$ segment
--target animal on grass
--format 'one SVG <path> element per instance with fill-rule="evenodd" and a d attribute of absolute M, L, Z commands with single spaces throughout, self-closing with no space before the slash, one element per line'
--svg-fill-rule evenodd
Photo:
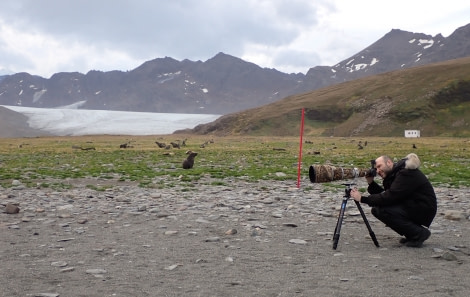
<path fill-rule="evenodd" d="M 183 161 L 182 165 L 183 169 L 188 169 L 193 168 L 194 164 L 194 160 L 197 155 L 197 153 L 196 152 L 188 151 L 185 153 L 189 156 Z"/>
<path fill-rule="evenodd" d="M 176 148 L 180 149 L 180 144 L 179 140 L 176 142 L 172 142 L 170 143 L 173 148 Z"/>
<path fill-rule="evenodd" d="M 159 148 L 166 148 L 167 145 L 165 143 L 156 141 L 155 142 Z"/>
<path fill-rule="evenodd" d="M 129 140 L 129 142 L 121 144 L 120 143 L 120 148 L 131 148 L 133 147 L 129 144 L 131 143 Z"/>

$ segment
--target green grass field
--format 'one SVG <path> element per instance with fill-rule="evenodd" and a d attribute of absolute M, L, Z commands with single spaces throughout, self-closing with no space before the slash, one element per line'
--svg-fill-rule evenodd
<path fill-rule="evenodd" d="M 4 187 L 11 187 L 11 180 L 19 180 L 24 184 L 31 187 L 53 187 L 58 189 L 67 187 L 65 180 L 77 178 L 98 178 L 108 180 L 137 182 L 141 187 L 170 187 L 176 183 L 191 183 L 207 176 L 217 180 L 213 185 L 223 184 L 225 178 L 235 177 L 253 181 L 264 179 L 284 179 L 296 181 L 299 155 L 300 138 L 288 137 L 219 137 L 184 135 L 164 135 L 162 136 L 100 136 L 0 139 L 0 184 Z M 328 164 L 344 167 L 368 168 L 371 160 L 384 153 L 398 160 L 411 152 L 417 153 L 422 163 L 421 169 L 429 178 L 434 185 L 453 187 L 470 186 L 470 140 L 466 138 L 370 138 L 350 137 L 338 138 L 317 137 L 303 139 L 301 176 L 308 177 L 308 166 L 315 164 Z M 187 149 L 198 153 L 193 169 L 185 170 L 180 165 L 186 157 Z M 156 146 L 155 141 L 168 143 L 186 138 L 186 146 L 180 148 L 163 149 Z M 129 148 L 119 148 L 122 143 L 129 143 Z M 207 143 L 204 148 L 200 147 L 202 143 Z M 359 148 L 359 142 L 363 148 Z"/>

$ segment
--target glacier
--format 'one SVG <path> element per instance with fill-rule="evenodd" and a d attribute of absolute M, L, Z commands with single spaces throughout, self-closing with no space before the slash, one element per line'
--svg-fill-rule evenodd
<path fill-rule="evenodd" d="M 105 135 L 155 135 L 170 134 L 178 130 L 192 128 L 200 124 L 208 123 L 214 121 L 222 115 L 204 114 L 157 113 L 98 110 L 72 109 L 64 108 L 38 108 L 14 106 L 2 105 L 4 107 L 24 115 L 28 118 L 28 123 L 31 128 L 37 129 L 48 132 L 53 135 L 60 136 Z"/>

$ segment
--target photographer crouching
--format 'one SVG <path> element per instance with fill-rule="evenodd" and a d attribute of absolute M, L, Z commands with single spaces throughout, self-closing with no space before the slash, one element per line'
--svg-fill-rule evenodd
<path fill-rule="evenodd" d="M 405 236 L 399 242 L 409 247 L 421 247 L 424 241 L 430 237 L 431 233 L 428 229 L 436 214 L 437 210 L 437 202 L 435 193 L 431 184 L 425 175 L 418 169 L 420 165 L 420 160 L 416 154 L 412 153 L 405 158 L 394 164 L 391 158 L 387 156 L 381 156 L 375 160 L 375 165 L 376 173 L 383 178 L 383 187 L 379 186 L 374 180 L 374 173 L 366 175 L 366 179 L 369 185 L 368 188 L 369 196 L 362 196 L 360 192 L 355 188 L 351 190 L 351 197 L 356 201 L 367 204 L 372 207 L 371 211 L 374 216 L 400 235 Z"/>

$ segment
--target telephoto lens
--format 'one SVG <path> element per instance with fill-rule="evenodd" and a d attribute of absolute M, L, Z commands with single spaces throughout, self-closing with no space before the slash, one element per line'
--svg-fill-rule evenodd
<path fill-rule="evenodd" d="M 329 165 L 311 165 L 309 168 L 309 178 L 312 183 L 331 182 L 331 181 L 347 179 L 351 179 L 359 177 L 364 177 L 368 171 L 368 169 L 349 168 L 337 167 Z"/>

